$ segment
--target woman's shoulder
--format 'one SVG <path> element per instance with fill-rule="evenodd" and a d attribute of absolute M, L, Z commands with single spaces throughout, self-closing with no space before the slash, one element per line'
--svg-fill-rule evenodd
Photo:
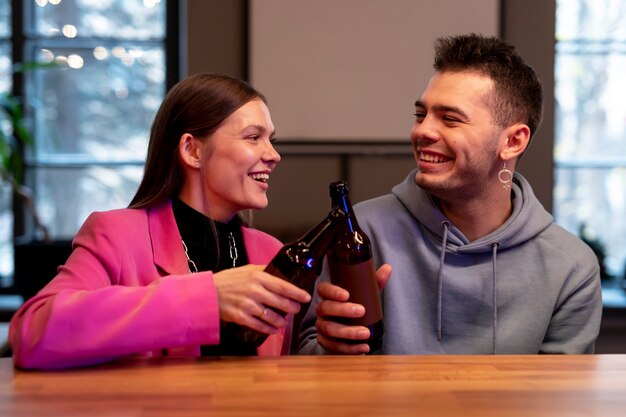
<path fill-rule="evenodd" d="M 244 226 L 241 228 L 245 246 L 247 251 L 248 259 L 249 263 L 254 264 L 265 264 L 271 260 L 282 247 L 282 243 L 274 237 L 257 229 Z"/>
<path fill-rule="evenodd" d="M 148 209 L 139 209 L 121 208 L 104 211 L 96 211 L 91 213 L 84 222 L 77 233 L 76 238 L 85 237 L 91 237 L 91 238 L 108 236 L 110 239 L 117 235 L 124 240 L 124 236 L 132 236 L 149 229 Z"/>
<path fill-rule="evenodd" d="M 103 211 L 96 211 L 91 213 L 86 219 L 85 223 L 94 224 L 118 223 L 131 225 L 136 224 L 136 222 L 147 218 L 147 209 L 122 208 L 114 209 Z"/>

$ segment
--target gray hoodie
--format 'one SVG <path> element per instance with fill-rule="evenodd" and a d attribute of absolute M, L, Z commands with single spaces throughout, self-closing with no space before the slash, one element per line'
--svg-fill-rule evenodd
<path fill-rule="evenodd" d="M 599 332 L 602 304 L 598 261 L 591 249 L 579 239 L 554 223 L 552 217 L 535 197 L 529 184 L 519 173 L 514 174 L 513 186 L 513 212 L 505 224 L 487 236 L 471 242 L 441 212 L 431 195 L 415 185 L 415 170 L 389 194 L 357 204 L 354 208 L 360 225 L 371 239 L 376 264 L 389 263 L 394 269 L 386 288 L 382 293 L 385 331 L 382 354 L 482 354 L 591 353 Z M 300 354 L 323 354 L 323 349 L 316 343 L 315 308 L 320 299 L 315 297 L 302 323 L 300 335 Z M 328 280 L 325 271 L 319 279 Z"/>

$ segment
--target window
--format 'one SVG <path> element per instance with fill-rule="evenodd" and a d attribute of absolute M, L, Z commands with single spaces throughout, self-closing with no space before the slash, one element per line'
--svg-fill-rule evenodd
<path fill-rule="evenodd" d="M 127 206 L 141 177 L 150 123 L 164 95 L 166 86 L 165 49 L 165 4 L 157 0 L 61 1 L 51 2 L 39 0 L 31 3 L 26 13 L 27 40 L 25 44 L 25 61 L 58 62 L 60 68 L 40 69 L 25 73 L 25 92 L 29 100 L 28 110 L 32 116 L 35 145 L 27 160 L 29 168 L 27 181 L 35 190 L 37 206 L 42 222 L 49 227 L 53 237 L 70 239 L 91 211 Z"/>
<path fill-rule="evenodd" d="M 626 260 L 626 108 L 623 103 L 623 95 L 626 89 L 626 2 L 622 0 L 558 0 L 557 5 L 556 24 L 555 89 L 555 165 L 554 214 L 557 222 L 585 239 L 597 250 L 605 268 L 605 278 L 623 279 Z"/>
<path fill-rule="evenodd" d="M 7 277 L 12 273 L 13 267 L 13 251 L 12 247 L 13 225 L 13 221 L 11 199 L 11 187 L 5 182 L 0 179 L 0 287 L 6 286 L 7 282 Z M 0 92 L 3 96 L 11 91 L 12 87 L 11 68 L 12 64 L 11 53 L 11 13 L 9 0 L 0 0 Z M 0 128 L 3 134 L 8 135 L 11 131 L 5 118 L 3 113 L 0 119 Z"/>
<path fill-rule="evenodd" d="M 128 206 L 141 178 L 151 122 L 167 90 L 178 78 L 178 0 L 32 0 L 16 1 L 0 0 L 0 89 L 11 89 L 11 50 L 19 50 L 21 62 L 38 63 L 37 68 L 24 71 L 15 81 L 23 95 L 25 113 L 34 137 L 34 146 L 25 151 L 26 174 L 25 182 L 33 189 L 37 213 L 53 239 L 71 239 L 90 212 Z M 15 225 L 27 238 L 40 237 L 26 213 L 24 225 Z M 11 12 L 23 17 L 23 27 L 10 29 Z"/>
<path fill-rule="evenodd" d="M 11 13 L 9 0 L 0 0 L 0 93 L 5 93 L 10 91 L 12 86 L 11 73 L 11 22 Z"/>

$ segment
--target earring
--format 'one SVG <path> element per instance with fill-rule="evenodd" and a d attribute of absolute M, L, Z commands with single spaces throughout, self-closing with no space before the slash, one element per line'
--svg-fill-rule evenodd
<path fill-rule="evenodd" d="M 506 162 L 504 162 L 503 168 L 499 171 L 498 175 L 498 179 L 500 183 L 501 183 L 503 188 L 508 189 L 512 188 L 511 187 L 512 182 L 513 174 L 510 170 L 506 168 Z"/>

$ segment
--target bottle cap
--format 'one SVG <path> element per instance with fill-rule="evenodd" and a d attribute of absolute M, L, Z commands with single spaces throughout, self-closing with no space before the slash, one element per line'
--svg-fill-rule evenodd
<path fill-rule="evenodd" d="M 348 191 L 348 186 L 346 181 L 342 180 L 341 181 L 337 181 L 330 184 L 329 187 L 331 191 L 338 191 L 342 193 L 347 193 Z"/>

